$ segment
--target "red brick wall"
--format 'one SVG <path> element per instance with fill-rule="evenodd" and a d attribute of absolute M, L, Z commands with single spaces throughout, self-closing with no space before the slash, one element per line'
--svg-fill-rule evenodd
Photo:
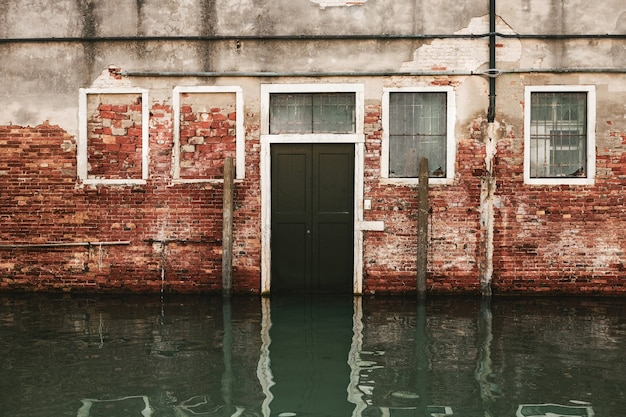
<path fill-rule="evenodd" d="M 0 217 L 2 221 L 0 234 L 0 289 L 63 290 L 87 290 L 178 291 L 221 291 L 222 183 L 171 183 L 172 143 L 171 108 L 156 103 L 151 110 L 151 167 L 150 178 L 145 185 L 123 186 L 81 185 L 76 179 L 76 141 L 59 127 L 46 124 L 34 127 L 0 126 L 0 190 Z M 235 260 L 233 290 L 237 292 L 259 291 L 260 246 L 248 238 L 259 229 L 255 206 L 258 193 L 246 185 L 235 189 L 235 204 L 242 208 L 235 212 L 235 228 L 241 232 L 233 242 L 239 258 Z M 107 245 L 44 247 L 9 247 L 13 245 L 58 242 L 113 242 L 130 241 L 127 245 Z"/>
<path fill-rule="evenodd" d="M 432 185 L 429 190 L 430 208 L 428 249 L 428 273 L 427 288 L 429 292 L 452 293 L 477 293 L 479 289 L 479 274 L 480 262 L 484 257 L 484 250 L 481 245 L 482 233 L 480 226 L 480 178 L 484 173 L 484 146 L 479 138 L 471 137 L 460 139 L 457 151 L 456 178 L 453 185 Z M 417 258 L 417 186 L 401 185 L 391 185 L 380 180 L 381 127 L 381 106 L 371 105 L 366 108 L 366 122 L 365 181 L 364 198 L 372 200 L 372 210 L 365 211 L 365 220 L 385 221 L 385 231 L 366 231 L 364 245 L 364 293 L 412 293 L 416 292 Z"/>
<path fill-rule="evenodd" d="M 523 183 L 523 147 L 519 145 L 523 138 L 510 135 L 499 141 L 495 168 L 498 179 L 496 192 L 501 201 L 500 207 L 496 210 L 493 289 L 496 294 L 505 293 L 626 294 L 626 217 L 623 173 L 626 155 L 617 149 L 598 147 L 596 183 L 591 186 L 530 186 Z M 599 126 L 595 139 L 600 143 L 609 140 L 626 142 L 626 135 L 609 138 L 613 135 Z"/>
<path fill-rule="evenodd" d="M 46 124 L 34 127 L 0 126 L 0 245 L 0 289 L 116 290 L 196 292 L 221 291 L 222 186 L 220 182 L 184 183 L 172 179 L 173 135 L 172 107 L 164 103 L 153 103 L 150 109 L 150 177 L 145 185 L 85 185 L 76 180 L 76 139 L 59 127 Z M 507 127 L 505 137 L 499 138 L 493 171 L 496 179 L 492 285 L 495 294 L 516 293 L 625 294 L 626 212 L 624 208 L 623 178 L 626 156 L 616 148 L 626 145 L 626 134 L 598 128 L 597 180 L 594 186 L 529 186 L 523 184 L 523 149 L 513 127 Z M 430 191 L 428 290 L 435 293 L 479 293 L 480 278 L 488 266 L 485 227 L 481 222 L 481 180 L 485 175 L 485 124 L 479 119 L 458 128 L 456 174 L 452 185 L 432 185 Z M 381 106 L 375 103 L 366 107 L 365 177 L 364 197 L 372 201 L 372 210 L 365 210 L 365 220 L 385 222 L 385 231 L 364 231 L 363 262 L 363 293 L 413 293 L 415 289 L 417 241 L 417 187 L 386 183 L 380 179 Z M 246 114 L 246 178 L 235 183 L 234 292 L 260 292 L 260 156 L 258 114 Z M 195 129 L 194 135 L 222 147 L 201 154 L 213 162 L 206 171 L 185 171 L 190 175 L 221 177 L 224 157 L 235 155 L 232 108 L 216 108 L 211 117 L 224 123 L 208 129 L 206 136 L 197 134 L 203 111 L 190 108 L 182 113 L 187 122 L 180 129 Z M 117 141 L 128 137 L 136 146 L 141 126 L 126 124 L 125 131 L 107 132 L 104 120 L 133 120 L 131 102 L 128 108 L 100 106 L 90 125 L 94 147 L 89 148 L 92 173 L 99 167 L 112 176 L 137 175 L 138 171 L 123 172 L 119 165 L 98 165 L 99 160 L 114 159 L 116 151 L 101 148 L 102 159 L 97 151 L 109 134 Z M 130 244 L 25 248 L 10 245 L 56 242 L 111 242 L 126 241 Z M 199 158 L 190 167 L 206 164 Z M 181 145 L 190 141 L 181 137 Z"/>
<path fill-rule="evenodd" d="M 91 178 L 124 179 L 142 179 L 142 154 L 141 95 L 135 102 L 119 104 L 99 103 L 97 110 L 88 121 L 88 142 L 87 153 L 90 166 L 87 174 Z"/>
<path fill-rule="evenodd" d="M 195 111 L 191 105 L 182 105 L 181 110 L 180 151 L 180 179 L 219 179 L 223 177 L 223 160 L 229 157 L 235 159 L 236 155 L 236 134 L 235 130 L 236 114 L 233 108 L 225 108 L 213 107 L 205 111 Z"/>

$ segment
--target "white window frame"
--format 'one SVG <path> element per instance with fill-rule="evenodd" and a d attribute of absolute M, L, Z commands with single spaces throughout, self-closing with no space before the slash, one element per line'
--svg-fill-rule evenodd
<path fill-rule="evenodd" d="M 390 148 L 389 129 L 391 117 L 389 99 L 390 93 L 403 92 L 418 93 L 445 92 L 447 96 L 446 121 L 447 136 L 446 143 L 446 176 L 439 178 L 429 177 L 429 184 L 452 184 L 455 176 L 456 146 L 455 130 L 456 118 L 456 105 L 454 87 L 444 86 L 446 87 L 413 87 L 387 88 L 383 89 L 382 102 L 382 126 L 381 163 L 381 177 L 385 183 L 413 185 L 420 183 L 418 178 L 389 177 L 389 168 Z"/>
<path fill-rule="evenodd" d="M 261 87 L 261 140 L 271 143 L 358 143 L 364 141 L 363 132 L 364 109 L 363 100 L 364 89 L 362 84 L 263 84 Z M 296 133 L 282 134 L 269 134 L 270 95 L 274 93 L 345 93 L 355 93 L 355 133 L 318 133 L 300 134 Z"/>
<path fill-rule="evenodd" d="M 140 88 L 83 88 L 79 90 L 78 138 L 77 147 L 77 177 L 85 184 L 122 185 L 132 185 L 145 184 L 149 174 L 149 107 L 148 90 Z M 141 94 L 142 100 L 142 136 L 141 140 L 142 150 L 142 174 L 141 179 L 118 179 L 96 178 L 88 178 L 88 122 L 88 95 L 106 95 L 108 94 L 112 95 Z"/>
<path fill-rule="evenodd" d="M 197 94 L 226 93 L 235 94 L 236 130 L 236 153 L 235 164 L 236 168 L 235 177 L 236 180 L 241 180 L 245 178 L 245 141 L 244 118 L 243 91 L 241 87 L 237 86 L 177 86 L 173 90 L 174 124 L 173 139 L 174 143 L 172 156 L 173 160 L 172 171 L 173 182 L 182 183 L 207 182 L 212 182 L 221 183 L 224 179 L 206 179 L 180 178 L 180 126 L 181 104 L 181 94 L 185 93 L 190 94 Z"/>
<path fill-rule="evenodd" d="M 364 85 L 359 83 L 339 83 L 335 84 L 261 84 L 261 153 L 260 157 L 261 173 L 261 289 L 262 293 L 270 292 L 271 282 L 271 157 L 270 151 L 272 143 L 292 143 L 296 144 L 317 143 L 353 143 L 355 147 L 354 210 L 354 261 L 353 294 L 361 294 L 363 286 L 363 238 L 365 230 L 381 230 L 382 225 L 377 222 L 370 222 L 364 221 L 363 203 L 364 189 L 364 161 L 365 147 L 364 126 Z M 350 92 L 355 94 L 355 133 L 285 134 L 269 134 L 270 94 L 275 93 L 340 93 Z"/>
<path fill-rule="evenodd" d="M 596 144 L 595 137 L 596 115 L 596 97 L 595 86 L 591 85 L 543 85 L 539 86 L 525 86 L 524 127 L 524 183 L 532 185 L 593 185 L 595 182 L 596 170 Z M 530 176 L 531 158 L 530 146 L 531 136 L 531 94 L 535 92 L 561 92 L 565 93 L 570 92 L 587 92 L 587 112 L 586 116 L 587 120 L 586 167 L 586 177 L 533 178 Z"/>

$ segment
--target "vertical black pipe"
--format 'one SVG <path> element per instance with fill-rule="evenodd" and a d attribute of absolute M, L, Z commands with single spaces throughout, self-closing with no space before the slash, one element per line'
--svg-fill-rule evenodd
<path fill-rule="evenodd" d="M 487 117 L 489 123 L 493 123 L 495 119 L 496 105 L 496 49 L 496 0 L 490 0 L 489 11 L 489 76 L 490 74 L 489 83 L 489 105 Z"/>

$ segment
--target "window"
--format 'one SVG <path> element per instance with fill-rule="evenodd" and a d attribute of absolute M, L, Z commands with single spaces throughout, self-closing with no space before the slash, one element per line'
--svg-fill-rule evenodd
<path fill-rule="evenodd" d="M 149 115 L 147 90 L 135 88 L 104 89 L 91 88 L 79 90 L 79 132 L 77 148 L 77 173 L 80 180 L 87 184 L 100 184 L 121 185 L 144 184 L 148 177 L 149 146 L 148 123 Z"/>
<path fill-rule="evenodd" d="M 355 94 L 350 92 L 345 93 L 278 93 L 270 95 L 270 134 L 297 133 L 301 134 L 312 133 L 355 133 Z"/>
<path fill-rule="evenodd" d="M 525 182 L 533 184 L 592 184 L 595 176 L 595 93 L 593 87 L 575 86 L 535 86 L 526 88 L 526 102 L 531 104 L 525 108 Z"/>
<path fill-rule="evenodd" d="M 428 158 L 429 175 L 433 183 L 450 183 L 454 177 L 455 144 L 454 135 L 454 121 L 455 115 L 454 96 L 452 88 L 413 89 L 400 89 L 386 90 L 383 95 L 383 144 L 381 169 L 383 178 L 388 178 L 395 181 L 416 182 L 419 172 L 419 163 L 422 157 Z"/>
<path fill-rule="evenodd" d="M 363 143 L 364 93 L 362 84 L 264 84 L 262 88 L 261 102 L 262 114 L 261 134 L 262 141 L 269 143 L 291 142 L 326 143 Z"/>

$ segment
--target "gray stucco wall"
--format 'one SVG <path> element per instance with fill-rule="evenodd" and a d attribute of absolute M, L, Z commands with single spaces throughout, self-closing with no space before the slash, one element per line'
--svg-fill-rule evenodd
<path fill-rule="evenodd" d="M 78 88 L 89 86 L 98 75 L 111 64 L 133 71 L 219 72 L 254 71 L 318 72 L 331 71 L 416 71 L 444 67 L 449 70 L 485 70 L 487 38 L 470 39 L 387 39 L 285 40 L 267 39 L 276 36 L 316 36 L 447 34 L 483 34 L 487 32 L 488 0 L 447 1 L 383 0 L 277 0 L 270 2 L 247 0 L 106 0 L 5 0 L 0 3 L 0 72 L 4 81 L 0 84 L 0 123 L 35 124 L 48 120 L 75 133 Z M 626 7 L 622 0 L 605 0 L 591 7 L 583 0 L 501 0 L 497 2 L 498 31 L 514 34 L 604 34 L 626 33 Z M 499 51 L 499 68 L 626 67 L 626 51 L 623 39 L 567 40 L 503 39 Z M 160 37 L 147 41 L 113 39 L 94 41 L 89 38 L 136 37 Z M 228 37 L 224 40 L 194 40 L 189 37 Z"/>

